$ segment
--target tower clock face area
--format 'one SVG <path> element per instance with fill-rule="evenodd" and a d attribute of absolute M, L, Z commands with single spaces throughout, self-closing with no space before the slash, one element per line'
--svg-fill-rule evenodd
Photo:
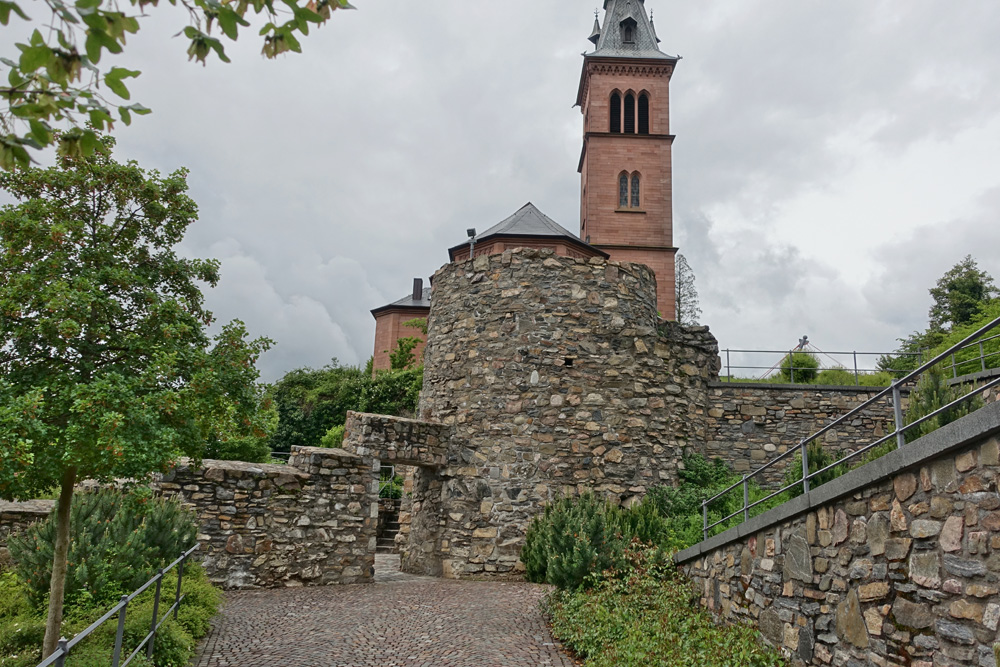
<path fill-rule="evenodd" d="M 677 250 L 673 245 L 671 155 L 673 137 L 669 126 L 669 83 L 678 59 L 661 51 L 654 24 L 640 0 L 606 0 L 603 21 L 597 20 L 590 38 L 596 49 L 585 55 L 577 102 L 584 116 L 584 136 L 580 163 L 581 183 L 581 237 L 617 260 L 647 264 L 656 273 L 658 310 L 664 319 L 674 319 L 674 257 Z"/>

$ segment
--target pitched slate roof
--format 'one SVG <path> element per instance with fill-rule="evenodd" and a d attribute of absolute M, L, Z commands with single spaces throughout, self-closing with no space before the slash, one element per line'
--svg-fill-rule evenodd
<path fill-rule="evenodd" d="M 419 301 L 412 299 L 413 295 L 410 294 L 394 302 L 372 310 L 371 313 L 375 315 L 387 310 L 399 308 L 402 309 L 430 309 L 431 287 L 424 287 L 422 291 L 421 299 Z"/>
<path fill-rule="evenodd" d="M 581 246 L 603 256 L 607 255 L 586 243 L 578 237 L 567 230 L 543 213 L 529 202 L 512 215 L 474 237 L 477 244 L 495 237 L 548 238 L 562 238 L 575 245 Z M 467 241 L 449 249 L 449 255 L 454 261 L 455 252 L 468 246 Z"/>
<path fill-rule="evenodd" d="M 590 57 L 649 58 L 667 60 L 676 60 L 675 56 L 669 55 L 660 51 L 657 38 L 651 20 L 647 15 L 643 0 L 604 0 L 605 17 L 595 51 L 585 55 Z M 627 21 L 634 22 L 632 43 L 625 43 L 621 25 Z"/>

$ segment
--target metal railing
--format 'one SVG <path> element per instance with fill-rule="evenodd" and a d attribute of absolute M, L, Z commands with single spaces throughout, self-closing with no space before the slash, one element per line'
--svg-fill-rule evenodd
<path fill-rule="evenodd" d="M 1000 344 L 995 352 L 985 352 L 985 344 L 995 340 L 1000 340 L 1000 333 L 957 348 L 953 350 L 950 356 L 951 365 L 949 367 L 952 373 L 952 378 L 957 378 L 961 375 L 965 375 L 977 372 L 984 372 L 996 367 L 987 364 L 987 359 L 994 357 L 1000 358 Z M 967 359 L 961 360 L 957 360 L 956 356 L 962 351 L 971 348 L 978 348 L 979 357 L 973 356 Z M 966 371 L 966 366 L 970 364 L 974 367 Z M 963 368 L 962 373 L 958 373 L 960 368 Z"/>
<path fill-rule="evenodd" d="M 807 373 L 814 373 L 826 370 L 841 370 L 853 374 L 855 386 L 860 386 L 860 376 L 885 372 L 892 374 L 901 374 L 907 372 L 859 365 L 859 356 L 863 361 L 867 357 L 916 357 L 918 364 L 922 363 L 923 353 L 895 353 L 848 351 L 815 351 L 803 349 L 779 350 L 724 349 L 720 351 L 725 355 L 725 376 L 727 382 L 733 382 L 732 370 L 755 371 L 763 372 L 759 380 L 766 378 L 773 370 L 784 369 L 782 362 L 787 356 L 790 364 L 788 368 L 791 383 L 796 383 L 796 372 L 800 377 L 805 377 Z M 732 355 L 755 355 L 781 355 L 778 362 L 768 366 L 732 364 Z M 836 362 L 839 365 L 818 368 L 793 365 L 797 354 L 824 355 Z M 846 361 L 848 365 L 841 363 Z"/>
<path fill-rule="evenodd" d="M 866 401 L 802 440 L 796 445 L 750 473 L 714 496 L 702 502 L 703 538 L 707 539 L 709 530 L 742 514 L 744 522 L 749 519 L 750 510 L 800 484 L 804 493 L 810 492 L 810 479 L 836 468 L 894 438 L 898 449 L 905 444 L 905 432 L 964 402 L 970 400 L 984 391 L 1000 384 L 1000 376 L 940 408 L 904 426 L 901 404 L 901 387 L 915 379 L 924 372 L 961 349 L 967 348 L 971 342 L 1000 325 L 999 317 L 961 341 L 915 369 Z M 809 472 L 808 451 L 807 445 L 844 422 L 851 419 L 887 396 L 891 396 L 894 413 L 894 431 L 887 435 L 814 472 Z M 751 503 L 749 499 L 749 485 L 752 478 L 793 454 L 801 451 L 802 479 L 786 486 L 766 496 Z M 742 485 L 743 494 L 743 508 L 712 523 L 708 524 L 708 511 L 710 504 Z"/>
<path fill-rule="evenodd" d="M 123 595 L 120 600 L 114 607 L 71 640 L 60 639 L 56 649 L 51 655 L 40 663 L 36 667 L 63 667 L 66 659 L 72 649 L 112 617 L 118 616 L 116 637 L 112 657 L 111 667 L 126 667 L 145 647 L 147 658 L 152 658 L 155 642 L 156 634 L 161 625 L 173 614 L 175 621 L 178 616 L 179 605 L 185 596 L 181 594 L 184 564 L 199 547 L 197 544 L 165 568 L 130 595 Z M 150 631 L 124 662 L 121 662 L 122 647 L 124 636 L 126 614 L 129 603 L 155 584 L 155 594 Z M 164 575 L 175 567 L 179 568 L 174 602 L 163 617 L 159 617 L 161 590 Z"/>
<path fill-rule="evenodd" d="M 379 498 L 381 498 L 384 490 L 388 487 L 393 484 L 396 475 L 395 473 L 395 465 L 382 465 L 380 469 L 380 476 L 378 489 L 379 493 Z"/>

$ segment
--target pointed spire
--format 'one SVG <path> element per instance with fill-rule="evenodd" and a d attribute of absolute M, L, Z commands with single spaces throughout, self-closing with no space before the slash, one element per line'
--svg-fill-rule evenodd
<path fill-rule="evenodd" d="M 661 42 L 656 33 L 653 17 L 653 11 L 654 10 L 650 9 L 650 28 L 652 35 L 658 45 Z"/>
<path fill-rule="evenodd" d="M 599 11 L 595 9 L 595 18 L 594 25 L 592 33 L 588 39 L 590 41 L 596 46 L 600 38 L 601 32 L 601 28 L 599 20 Z"/>
<path fill-rule="evenodd" d="M 656 34 L 652 20 L 647 14 L 644 0 L 605 0 L 604 5 L 605 13 L 603 25 L 595 25 L 595 30 L 591 37 L 592 42 L 596 36 L 596 50 L 590 55 L 605 57 L 643 58 L 671 60 L 676 58 L 661 51 L 658 45 L 660 41 Z"/>

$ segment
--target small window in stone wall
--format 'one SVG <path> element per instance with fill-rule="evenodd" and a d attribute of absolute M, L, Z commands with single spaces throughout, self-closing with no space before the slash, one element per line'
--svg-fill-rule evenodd
<path fill-rule="evenodd" d="M 632 173 L 631 186 L 631 208 L 640 208 L 640 177 L 638 172 Z"/>
<path fill-rule="evenodd" d="M 628 207 L 629 197 L 628 199 L 629 178 L 627 173 L 622 172 L 619 179 L 619 208 L 624 208 Z"/>
<path fill-rule="evenodd" d="M 649 128 L 649 100 L 647 95 L 644 93 L 639 96 L 638 105 L 638 134 L 648 135 L 650 131 Z"/>
<path fill-rule="evenodd" d="M 635 133 L 635 96 L 630 93 L 625 96 L 624 115 L 624 133 L 629 134 Z"/>

